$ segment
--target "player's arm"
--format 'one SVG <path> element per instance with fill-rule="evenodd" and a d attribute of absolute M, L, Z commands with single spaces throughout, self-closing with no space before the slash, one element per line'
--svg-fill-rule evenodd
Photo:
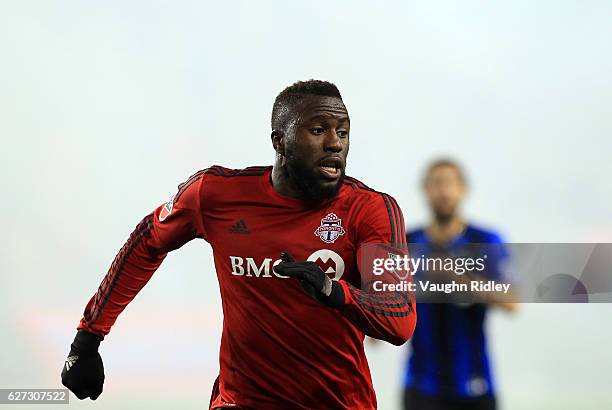
<path fill-rule="evenodd" d="M 491 279 L 505 283 L 510 283 L 511 285 L 507 293 L 493 292 L 485 292 L 485 298 L 484 302 L 508 312 L 514 312 L 518 310 L 518 306 L 517 302 L 519 295 L 516 290 L 518 284 L 511 281 L 508 276 L 507 267 L 510 255 L 504 242 L 500 236 L 496 235 L 492 235 L 490 239 L 490 248 L 488 253 L 489 264 L 491 271 L 487 271 L 487 279 Z"/>
<path fill-rule="evenodd" d="M 138 224 L 116 256 L 98 289 L 86 305 L 84 314 L 77 328 L 77 333 L 62 372 L 62 383 L 72 390 L 79 399 L 90 397 L 95 400 L 102 391 L 104 376 L 102 362 L 97 350 L 101 340 L 107 335 L 119 315 L 147 283 L 169 252 L 180 247 L 187 242 L 195 238 L 206 238 L 201 214 L 202 177 L 196 174 L 179 186 L 179 190 L 172 200 L 156 209 Z"/>
<path fill-rule="evenodd" d="M 518 309 L 517 299 L 519 295 L 512 289 L 516 289 L 516 284 L 508 280 L 504 267 L 509 255 L 504 243 L 498 235 L 491 235 L 488 242 L 484 242 L 478 245 L 478 248 L 472 247 L 476 244 L 468 244 L 466 250 L 470 251 L 480 248 L 479 253 L 486 254 L 487 259 L 486 268 L 480 273 L 473 271 L 466 271 L 461 273 L 457 273 L 452 270 L 444 270 L 426 273 L 426 278 L 434 282 L 443 283 L 456 283 L 465 285 L 468 291 L 463 292 L 459 297 L 460 299 L 467 298 L 464 302 L 487 304 L 491 306 L 500 308 L 506 311 L 512 312 Z M 510 288 L 507 292 L 493 291 L 471 291 L 471 283 L 474 281 L 481 282 L 492 281 L 504 284 L 511 284 Z M 446 303 L 455 303 L 454 294 L 440 296 L 446 299 Z M 453 258 L 452 254 L 447 251 L 442 254 L 436 256 L 442 258 Z"/>
<path fill-rule="evenodd" d="M 275 267 L 276 271 L 286 276 L 294 277 L 300 280 L 305 290 L 323 304 L 336 309 L 365 334 L 373 338 L 384 340 L 396 345 L 401 345 L 411 337 L 416 324 L 416 309 L 412 293 L 404 291 L 374 291 L 373 284 L 372 260 L 378 258 L 389 258 L 389 252 L 398 256 L 407 255 L 407 246 L 404 235 L 404 224 L 403 217 L 398 205 L 392 197 L 383 194 L 364 208 L 358 223 L 356 243 L 358 248 L 357 257 L 363 287 L 358 288 L 343 280 L 332 281 L 315 262 L 295 262 L 291 256 L 285 253 L 280 258 L 284 261 Z M 410 274 L 406 280 L 411 282 Z M 396 279 L 387 282 L 398 282 Z"/>
<path fill-rule="evenodd" d="M 376 200 L 372 200 L 363 212 L 357 228 L 357 262 L 361 277 L 361 287 L 358 288 L 345 281 L 338 281 L 344 290 L 345 302 L 340 311 L 345 317 L 365 334 L 375 339 L 381 339 L 396 345 L 401 345 L 411 338 L 416 325 L 416 305 L 413 292 L 406 290 L 390 290 L 382 284 L 394 285 L 412 283 L 408 264 L 398 265 L 391 271 L 384 269 L 382 274 L 375 274 L 373 270 L 375 259 L 382 260 L 407 260 L 408 252 L 403 215 L 395 199 L 382 193 Z"/>
<path fill-rule="evenodd" d="M 468 291 L 464 294 L 469 294 L 471 303 L 476 303 L 487 304 L 491 306 L 496 307 L 509 312 L 513 312 L 518 309 L 518 305 L 515 301 L 517 300 L 517 296 L 516 292 L 509 290 L 505 293 L 497 291 L 477 291 Z M 444 281 L 448 282 L 453 281 L 456 283 L 463 284 L 469 289 L 472 281 L 477 281 L 482 282 L 489 281 L 492 279 L 484 275 L 466 272 L 465 274 L 459 275 L 452 273 L 448 274 Z"/>

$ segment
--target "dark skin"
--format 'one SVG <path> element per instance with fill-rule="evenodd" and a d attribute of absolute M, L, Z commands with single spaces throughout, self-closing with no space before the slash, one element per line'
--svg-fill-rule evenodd
<path fill-rule="evenodd" d="M 341 98 L 311 95 L 303 98 L 291 111 L 290 119 L 283 129 L 273 129 L 271 136 L 272 144 L 276 152 L 275 161 L 271 175 L 272 185 L 277 192 L 284 196 L 316 203 L 335 196 L 342 185 L 349 147 L 350 118 Z"/>

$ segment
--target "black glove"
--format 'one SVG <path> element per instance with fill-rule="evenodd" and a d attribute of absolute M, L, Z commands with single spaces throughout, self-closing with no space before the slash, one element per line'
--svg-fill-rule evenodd
<path fill-rule="evenodd" d="M 305 261 L 307 262 L 295 262 L 294 258 L 286 252 L 281 252 L 281 258 L 282 262 L 275 267 L 275 271 L 282 275 L 297 278 L 301 283 L 305 291 L 321 303 L 326 306 L 334 308 L 339 308 L 345 304 L 344 292 L 341 285 L 337 282 L 332 280 L 315 262 Z"/>
<path fill-rule="evenodd" d="M 70 352 L 66 360 L 61 374 L 62 384 L 74 393 L 78 399 L 82 400 L 88 397 L 95 401 L 102 392 L 105 377 L 102 359 L 97 350 L 103 337 L 81 330 L 79 330 L 71 346 Z"/>

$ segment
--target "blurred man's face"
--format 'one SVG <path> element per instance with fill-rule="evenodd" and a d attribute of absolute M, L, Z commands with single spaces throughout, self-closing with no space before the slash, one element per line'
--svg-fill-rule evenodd
<path fill-rule="evenodd" d="M 442 165 L 432 169 L 425 181 L 425 190 L 428 201 L 435 218 L 440 221 L 449 221 L 457 212 L 465 193 L 465 186 L 459 172 L 454 166 Z"/>
<path fill-rule="evenodd" d="M 317 200 L 330 198 L 336 195 L 342 186 L 345 174 L 346 159 L 349 148 L 349 131 L 350 125 L 348 113 L 340 98 L 314 96 L 305 99 L 299 108 L 299 113 L 287 133 L 286 147 L 287 169 L 290 177 L 301 192 L 305 199 Z"/>

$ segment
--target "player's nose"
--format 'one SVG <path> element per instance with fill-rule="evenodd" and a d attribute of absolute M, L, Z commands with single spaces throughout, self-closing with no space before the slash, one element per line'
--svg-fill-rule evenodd
<path fill-rule="evenodd" d="M 331 129 L 325 134 L 324 143 L 324 150 L 332 152 L 340 152 L 342 149 L 342 144 L 340 139 L 335 129 Z"/>

